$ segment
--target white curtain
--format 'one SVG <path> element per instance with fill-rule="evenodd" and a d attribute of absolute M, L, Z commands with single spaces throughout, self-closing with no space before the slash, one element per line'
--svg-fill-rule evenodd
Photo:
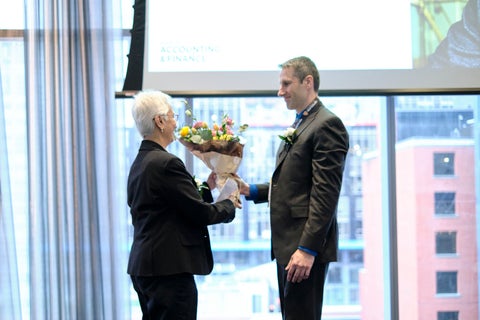
<path fill-rule="evenodd" d="M 113 42 L 121 31 L 113 29 L 112 8 L 121 1 L 108 0 L 25 0 L 25 38 L 26 123 L 27 137 L 28 182 L 25 188 L 25 199 L 28 203 L 28 295 L 19 294 L 19 277 L 16 266 L 18 258 L 15 254 L 15 238 L 10 201 L 7 153 L 5 139 L 3 103 L 0 107 L 0 256 L 7 258 L 0 263 L 0 284 L 1 290 L 0 319 L 129 319 L 130 284 L 126 271 L 125 233 L 121 229 L 125 223 L 116 214 L 125 211 L 124 206 L 114 191 L 125 183 L 118 178 L 119 163 L 115 150 L 116 114 L 114 96 L 115 91 Z M 22 310 L 28 310 L 28 315 L 22 314 Z M 0 103 L 3 95 L 0 90 Z"/>
<path fill-rule="evenodd" d="M 6 132 L 2 129 L 6 128 L 1 71 L 0 69 L 0 257 L 4 257 L 0 263 L 0 285 L 1 289 L 0 310 L 0 319 L 20 319 L 21 314 L 20 305 L 19 281 L 17 269 L 18 264 L 15 252 L 15 236 L 14 232 L 10 188 L 9 165 L 7 149 Z"/>

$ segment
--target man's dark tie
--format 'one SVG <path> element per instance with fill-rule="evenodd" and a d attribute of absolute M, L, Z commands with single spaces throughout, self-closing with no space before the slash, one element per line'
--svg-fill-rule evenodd
<path fill-rule="evenodd" d="M 302 118 L 302 113 L 298 114 L 296 114 L 296 116 L 295 120 L 291 126 L 292 128 L 296 129 L 299 123 Z"/>
<path fill-rule="evenodd" d="M 294 122 L 291 126 L 292 128 L 296 129 L 304 116 L 306 117 L 314 106 L 316 105 L 317 101 L 318 100 L 314 100 L 308 107 L 301 112 L 297 114 Z"/>

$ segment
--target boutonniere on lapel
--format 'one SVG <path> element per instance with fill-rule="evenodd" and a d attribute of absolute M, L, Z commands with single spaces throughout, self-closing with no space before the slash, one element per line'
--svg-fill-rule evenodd
<path fill-rule="evenodd" d="M 296 135 L 296 129 L 292 128 L 294 127 L 288 127 L 283 133 L 283 135 L 279 135 L 279 138 L 282 140 L 289 146 L 293 145 Z"/>

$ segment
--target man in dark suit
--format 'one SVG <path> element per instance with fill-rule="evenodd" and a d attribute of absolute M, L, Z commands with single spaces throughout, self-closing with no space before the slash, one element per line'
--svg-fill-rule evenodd
<path fill-rule="evenodd" d="M 247 200 L 252 200 L 256 203 L 270 201 L 272 259 L 276 259 L 280 301 L 283 319 L 314 320 L 321 319 L 324 285 L 329 263 L 337 260 L 338 240 L 338 230 L 336 216 L 336 209 L 341 189 L 344 166 L 349 146 L 349 139 L 347 131 L 341 120 L 324 106 L 317 96 L 319 85 L 319 73 L 314 63 L 308 57 L 296 57 L 281 65 L 279 96 L 284 98 L 287 108 L 296 111 L 297 115 L 290 135 L 284 137 L 277 153 L 276 164 L 270 183 L 250 185 L 240 180 L 240 190 Z"/>
<path fill-rule="evenodd" d="M 213 201 L 209 188 L 215 186 L 213 174 L 209 178 L 209 184 L 204 182 L 203 199 L 192 176 L 188 172 L 180 159 L 166 151 L 166 147 L 175 139 L 176 120 L 171 105 L 169 96 L 161 92 L 143 92 L 136 95 L 132 112 L 137 128 L 143 138 L 138 154 L 131 167 L 128 179 L 127 192 L 134 230 L 134 237 L 128 264 L 128 272 L 138 296 L 144 319 L 176 319 L 195 320 L 197 309 L 197 290 L 193 274 L 206 275 L 212 271 L 213 261 L 207 225 L 230 222 L 234 219 L 236 207 L 241 207 L 235 196 L 213 204 L 209 203 Z"/>

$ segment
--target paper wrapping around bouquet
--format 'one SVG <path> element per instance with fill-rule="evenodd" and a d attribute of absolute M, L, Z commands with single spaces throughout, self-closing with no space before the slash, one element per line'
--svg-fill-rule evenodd
<path fill-rule="evenodd" d="M 191 151 L 194 155 L 200 159 L 213 171 L 218 175 L 230 174 L 231 173 L 236 173 L 238 169 L 241 162 L 242 158 L 235 156 L 231 156 L 211 151 L 212 152 L 205 152 L 203 153 L 197 150 Z"/>
<path fill-rule="evenodd" d="M 193 151 L 197 151 L 201 153 L 214 152 L 230 156 L 233 156 L 241 158 L 243 157 L 243 149 L 244 145 L 239 142 L 235 141 L 226 141 L 214 140 L 206 141 L 201 144 L 197 144 L 181 139 L 178 140 L 185 146 L 193 153 Z"/>
<path fill-rule="evenodd" d="M 201 144 L 196 144 L 180 139 L 179 140 L 191 153 L 204 162 L 207 167 L 217 174 L 217 178 L 216 182 L 220 195 L 217 200 L 218 201 L 228 197 L 231 193 L 229 190 L 228 194 L 223 189 L 227 184 L 230 191 L 231 188 L 231 182 L 235 180 L 231 179 L 231 174 L 236 173 L 241 163 L 243 155 L 243 149 L 244 145 L 238 142 L 228 141 L 220 141 L 216 140 L 212 141 L 208 141 Z"/>

